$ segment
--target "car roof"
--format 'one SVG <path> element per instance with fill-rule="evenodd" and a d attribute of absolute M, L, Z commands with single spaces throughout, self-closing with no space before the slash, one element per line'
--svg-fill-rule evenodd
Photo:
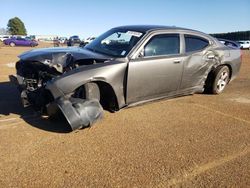
<path fill-rule="evenodd" d="M 123 29 L 132 30 L 140 32 L 144 32 L 144 33 L 157 30 L 173 30 L 171 29 L 177 30 L 181 30 L 196 31 L 194 30 L 193 30 L 185 28 L 173 26 L 169 26 L 157 25 L 127 25 L 125 26 L 121 26 L 113 28 L 114 29 Z"/>
<path fill-rule="evenodd" d="M 121 26 L 113 28 L 114 29 L 121 29 L 135 31 L 144 33 L 148 33 L 156 31 L 164 31 L 169 30 L 171 32 L 176 32 L 183 31 L 188 33 L 192 35 L 192 34 L 204 37 L 217 43 L 221 43 L 220 42 L 210 35 L 200 31 L 186 28 L 179 27 L 173 26 L 154 25 L 127 25 L 125 26 Z"/>

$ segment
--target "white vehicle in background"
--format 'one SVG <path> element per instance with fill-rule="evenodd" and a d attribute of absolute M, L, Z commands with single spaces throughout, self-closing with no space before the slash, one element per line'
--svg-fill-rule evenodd
<path fill-rule="evenodd" d="M 247 41 L 238 41 L 238 42 L 240 45 L 241 49 L 249 49 L 250 51 L 250 40 L 245 40 Z"/>
<path fill-rule="evenodd" d="M 11 38 L 11 36 L 9 35 L 0 35 L 0 41 L 2 41 L 2 42 L 7 39 Z"/>

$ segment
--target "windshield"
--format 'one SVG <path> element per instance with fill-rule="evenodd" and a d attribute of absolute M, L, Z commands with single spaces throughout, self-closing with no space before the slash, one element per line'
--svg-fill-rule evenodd
<path fill-rule="evenodd" d="M 99 53 L 111 56 L 118 57 L 125 57 L 131 50 L 142 37 L 143 33 L 135 31 L 126 30 L 122 29 L 111 29 L 94 40 L 89 44 L 85 46 L 86 49 Z"/>

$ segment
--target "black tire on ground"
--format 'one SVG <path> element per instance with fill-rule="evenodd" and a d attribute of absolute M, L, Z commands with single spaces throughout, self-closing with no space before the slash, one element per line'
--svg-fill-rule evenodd
<path fill-rule="evenodd" d="M 219 66 L 213 73 L 209 79 L 208 77 L 208 81 L 211 83 L 206 83 L 206 87 L 205 89 L 208 93 L 215 94 L 219 94 L 223 92 L 225 88 L 229 81 L 230 77 L 230 71 L 228 67 L 226 66 Z"/>
<path fill-rule="evenodd" d="M 13 43 L 12 41 L 9 45 L 12 47 L 16 46 L 15 45 L 14 41 Z"/>

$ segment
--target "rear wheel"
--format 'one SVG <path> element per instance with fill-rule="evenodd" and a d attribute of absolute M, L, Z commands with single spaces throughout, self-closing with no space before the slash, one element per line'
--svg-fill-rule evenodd
<path fill-rule="evenodd" d="M 9 45 L 12 47 L 16 46 L 15 45 L 14 41 L 13 43 L 12 41 Z"/>
<path fill-rule="evenodd" d="M 213 94 L 219 94 L 223 92 L 225 88 L 229 81 L 230 77 L 230 71 L 228 67 L 226 66 L 220 66 L 222 67 L 218 67 L 215 71 L 214 74 L 214 78 L 211 86 L 212 86 L 211 90 Z"/>

